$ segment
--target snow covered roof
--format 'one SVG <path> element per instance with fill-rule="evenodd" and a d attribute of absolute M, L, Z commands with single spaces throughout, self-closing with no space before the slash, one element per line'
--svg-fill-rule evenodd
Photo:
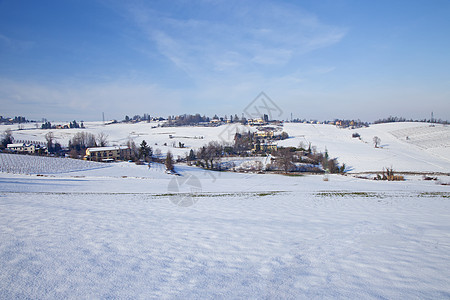
<path fill-rule="evenodd" d="M 92 152 L 106 151 L 123 150 L 128 149 L 128 147 L 126 146 L 112 146 L 108 147 L 98 147 L 88 148 L 89 151 Z"/>
<path fill-rule="evenodd" d="M 7 148 L 11 148 L 22 147 L 26 145 L 22 143 L 16 143 L 14 144 L 9 144 L 8 143 Z"/>

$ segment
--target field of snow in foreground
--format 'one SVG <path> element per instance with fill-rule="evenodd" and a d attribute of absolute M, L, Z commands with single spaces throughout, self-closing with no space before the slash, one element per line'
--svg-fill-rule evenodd
<path fill-rule="evenodd" d="M 450 204 L 448 187 L 428 182 L 378 182 L 342 176 L 331 176 L 327 183 L 319 176 L 289 177 L 278 175 L 259 175 L 209 172 L 189 167 L 178 168 L 182 176 L 165 175 L 161 168 L 116 164 L 109 168 L 54 175 L 45 177 L 0 173 L 0 299 L 111 298 L 227 298 L 308 299 L 312 298 L 395 299 L 444 299 L 450 297 Z M 175 205 L 171 182 L 193 177 L 198 179 L 197 191 L 179 189 L 193 194 L 191 206 Z"/>

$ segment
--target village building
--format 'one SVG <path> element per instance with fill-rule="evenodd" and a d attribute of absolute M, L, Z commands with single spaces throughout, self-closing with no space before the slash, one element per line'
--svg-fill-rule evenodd
<path fill-rule="evenodd" d="M 257 119 L 249 119 L 248 121 L 248 125 L 253 126 L 258 126 L 266 124 L 264 123 L 266 122 L 262 119 L 261 118 Z"/>
<path fill-rule="evenodd" d="M 254 152 L 261 152 L 268 153 L 273 152 L 277 150 L 277 145 L 273 143 L 263 143 L 259 145 L 259 151 L 258 148 L 257 150 L 258 146 L 256 143 L 253 147 L 252 150 Z"/>
<path fill-rule="evenodd" d="M 31 144 L 20 143 L 17 143 L 13 144 L 8 144 L 7 146 L 7 150 L 12 152 L 27 153 L 32 154 L 36 152 L 36 148 L 35 145 Z"/>
<path fill-rule="evenodd" d="M 265 138 L 272 139 L 274 136 L 274 132 L 272 131 L 263 131 L 261 132 L 257 132 L 256 135 L 258 138 Z"/>
<path fill-rule="evenodd" d="M 119 160 L 126 160 L 130 159 L 131 155 L 131 149 L 126 146 L 112 146 L 110 147 L 95 147 L 86 149 L 86 154 L 84 157 L 85 160 L 89 160 L 101 162 L 109 162 Z"/>

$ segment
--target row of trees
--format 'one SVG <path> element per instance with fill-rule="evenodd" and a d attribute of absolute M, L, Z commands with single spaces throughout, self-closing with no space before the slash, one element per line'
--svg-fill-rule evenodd
<path fill-rule="evenodd" d="M 0 116 L 0 123 L 5 124 L 24 123 L 31 122 L 25 118 L 26 117 L 20 116 L 15 116 L 14 118 L 10 118 L 2 116 Z"/>
<path fill-rule="evenodd" d="M 379 119 L 375 121 L 374 120 L 374 124 L 386 123 L 401 122 L 419 122 L 434 123 L 445 124 L 449 124 L 449 121 L 445 120 L 432 118 L 428 119 L 424 118 L 425 119 L 411 119 L 413 118 L 407 119 L 403 117 L 390 116 L 387 118 Z"/>
<path fill-rule="evenodd" d="M 127 143 L 127 145 L 131 150 L 131 159 L 136 161 L 137 160 L 142 160 L 148 162 L 155 161 L 162 162 L 161 157 L 161 153 L 158 148 L 154 153 L 151 146 L 144 140 L 141 143 L 138 148 L 134 142 L 131 138 Z M 174 161 L 172 153 L 169 150 L 164 160 L 165 165 L 167 170 L 174 171 Z"/>
<path fill-rule="evenodd" d="M 132 116 L 134 117 L 128 117 L 130 116 L 126 115 L 123 121 L 124 122 L 136 122 L 145 121 L 149 122 L 151 120 L 151 116 L 150 115 L 145 113 L 143 116 L 137 115 Z"/>
<path fill-rule="evenodd" d="M 205 116 L 202 116 L 199 114 L 192 115 L 188 114 L 183 114 L 185 115 L 175 116 L 170 116 L 169 115 L 167 124 L 170 126 L 187 126 L 194 125 L 205 122 L 210 122 L 210 118 Z"/>
<path fill-rule="evenodd" d="M 324 152 L 317 152 L 317 150 L 309 145 L 308 149 L 292 147 L 284 147 L 278 148 L 274 154 L 275 160 L 273 165 L 269 166 L 269 169 L 277 169 L 282 171 L 285 173 L 296 171 L 306 171 L 322 173 L 322 172 L 331 173 L 343 173 L 346 167 L 345 164 L 339 165 L 337 159 L 330 157 L 327 150 Z"/>
<path fill-rule="evenodd" d="M 78 154 L 82 154 L 87 148 L 94 147 L 104 147 L 108 145 L 108 135 L 102 132 L 98 133 L 97 135 L 87 132 L 76 132 L 72 138 L 69 142 L 68 147 L 70 151 L 75 150 Z"/>
<path fill-rule="evenodd" d="M 203 115 L 197 114 L 193 115 L 187 114 L 176 116 L 170 116 L 167 118 L 167 122 L 164 126 L 190 126 L 197 125 L 203 123 L 208 123 L 213 120 L 217 120 L 222 122 L 247 124 L 247 120 L 243 115 L 240 119 L 237 114 L 221 117 L 215 115 L 211 118 Z M 270 120 L 266 114 L 261 117 L 267 122 Z"/>
<path fill-rule="evenodd" d="M 71 122 L 67 125 L 61 126 L 64 128 L 70 129 L 85 128 L 83 122 L 79 123 L 78 123 L 74 120 L 75 121 Z M 46 121 L 41 125 L 41 129 L 56 129 L 57 127 L 56 125 L 52 125 L 51 123 L 52 122 Z"/>

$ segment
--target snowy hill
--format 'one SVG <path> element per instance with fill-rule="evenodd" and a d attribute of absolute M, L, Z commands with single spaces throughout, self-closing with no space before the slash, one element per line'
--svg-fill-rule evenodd
<path fill-rule="evenodd" d="M 297 146 L 302 142 L 306 144 L 310 142 L 321 150 L 328 149 L 330 156 L 338 158 L 339 162 L 344 163 L 354 172 L 363 172 L 378 171 L 386 167 L 393 167 L 396 171 L 413 172 L 450 172 L 450 127 L 441 125 L 431 127 L 426 123 L 393 123 L 372 125 L 368 128 L 350 129 L 340 129 L 334 126 L 326 125 L 297 124 L 287 123 L 284 129 L 292 137 L 277 144 L 285 146 Z M 381 147 L 375 148 L 372 141 L 376 135 L 381 139 Z M 359 133 L 362 139 L 352 138 L 352 133 Z"/>
<path fill-rule="evenodd" d="M 442 125 L 436 125 L 432 127 L 427 123 L 393 123 L 372 125 L 368 128 L 352 129 L 341 129 L 331 125 L 314 124 L 285 123 L 282 129 L 289 134 L 290 138 L 286 140 L 277 142 L 281 146 L 299 146 L 300 142 L 306 145 L 310 143 L 322 151 L 326 148 L 329 152 L 331 157 L 337 157 L 340 163 L 345 163 L 350 172 L 367 172 L 380 171 L 384 168 L 392 166 L 396 171 L 413 172 L 450 172 L 450 127 Z M 185 156 L 192 149 L 196 149 L 212 141 L 232 142 L 235 132 L 256 131 L 256 127 L 229 125 L 224 125 L 217 127 L 159 127 L 160 122 L 128 124 L 116 124 L 104 125 L 100 122 L 87 122 L 85 131 L 96 135 L 101 132 L 107 134 L 110 145 L 124 145 L 130 138 L 138 144 L 144 139 L 154 150 L 158 149 L 164 154 L 169 150 L 176 156 Z M 15 140 L 45 141 L 45 134 L 50 131 L 54 133 L 58 142 L 67 145 L 72 135 L 84 129 L 77 129 L 45 130 L 33 128 L 33 124 L 27 124 L 24 130 L 18 130 L 13 126 L 0 125 L 0 132 L 11 127 Z M 378 136 L 381 140 L 381 148 L 374 148 L 372 140 L 374 136 Z M 352 134 L 358 132 L 362 139 L 352 138 Z M 178 148 L 179 143 L 184 144 L 185 148 Z"/>

